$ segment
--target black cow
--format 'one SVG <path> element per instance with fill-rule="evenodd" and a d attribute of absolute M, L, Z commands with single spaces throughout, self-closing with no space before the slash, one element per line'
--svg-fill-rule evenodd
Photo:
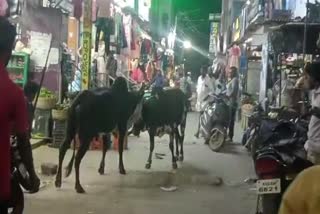
<path fill-rule="evenodd" d="M 177 165 L 176 160 L 178 159 L 183 162 L 184 156 L 183 145 L 185 132 L 187 112 L 187 99 L 184 93 L 179 89 L 170 89 L 160 92 L 157 96 L 153 96 L 150 98 L 145 100 L 143 104 L 142 115 L 142 119 L 135 123 L 132 131 L 137 137 L 142 129 L 148 129 L 150 140 L 150 151 L 148 159 L 146 166 L 147 170 L 151 168 L 153 151 L 154 149 L 154 139 L 158 134 L 158 129 L 164 129 L 165 126 L 169 127 L 166 132 L 170 137 L 170 148 L 172 155 L 172 160 L 173 168 L 176 169 Z M 174 137 L 176 141 L 176 158 L 174 155 Z M 180 126 L 181 135 L 179 132 L 178 126 Z M 180 146 L 180 152 L 179 149 L 179 144 Z"/>
<path fill-rule="evenodd" d="M 121 174 L 126 174 L 122 159 L 123 147 L 123 143 L 127 128 L 129 122 L 133 122 L 131 117 L 139 113 L 139 108 L 141 115 L 142 104 L 142 100 L 144 92 L 143 86 L 139 92 L 128 92 L 127 84 L 124 78 L 117 78 L 111 89 L 103 88 L 84 91 L 79 94 L 75 99 L 70 109 L 69 113 L 66 138 L 60 149 L 59 158 L 59 166 L 55 184 L 57 188 L 61 187 L 62 163 L 66 152 L 78 133 L 80 144 L 76 157 L 74 152 L 66 171 L 66 176 L 70 175 L 74 159 L 75 158 L 76 181 L 75 188 L 78 193 L 83 193 L 85 192 L 80 183 L 79 176 L 79 167 L 81 161 L 89 147 L 91 141 L 101 133 L 109 133 L 116 129 L 119 131 L 119 169 Z M 105 155 L 108 147 L 108 143 L 104 138 L 103 147 L 103 156 L 100 164 L 99 173 L 104 174 L 105 159 Z"/>

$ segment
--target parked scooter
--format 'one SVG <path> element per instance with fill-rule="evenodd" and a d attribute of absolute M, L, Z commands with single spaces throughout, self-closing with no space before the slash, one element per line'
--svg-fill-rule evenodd
<path fill-rule="evenodd" d="M 306 132 L 307 134 L 307 127 L 305 121 L 299 119 L 293 122 L 287 122 L 279 121 L 272 130 L 271 134 L 265 132 L 265 139 L 261 138 L 254 157 L 254 161 L 255 169 L 258 179 L 256 184 L 258 197 L 257 204 L 257 213 L 262 214 L 277 214 L 281 203 L 282 196 L 289 185 L 298 174 L 299 173 L 313 164 L 306 159 L 306 153 L 304 149 L 304 144 L 307 139 Z"/>
<path fill-rule="evenodd" d="M 218 152 L 222 148 L 225 143 L 227 136 L 227 130 L 229 123 L 230 112 L 230 108 L 227 102 L 227 97 L 222 93 L 218 95 L 211 95 L 207 98 L 203 113 L 200 117 L 200 134 L 205 140 L 207 144 L 208 144 L 212 151 Z"/>

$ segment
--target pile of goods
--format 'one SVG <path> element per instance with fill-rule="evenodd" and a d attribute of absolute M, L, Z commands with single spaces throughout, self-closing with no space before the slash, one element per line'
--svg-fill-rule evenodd
<path fill-rule="evenodd" d="M 59 104 L 55 105 L 55 106 L 52 110 L 52 118 L 55 120 L 66 120 L 68 115 L 68 110 L 70 106 L 69 103 L 62 103 L 64 104 Z"/>

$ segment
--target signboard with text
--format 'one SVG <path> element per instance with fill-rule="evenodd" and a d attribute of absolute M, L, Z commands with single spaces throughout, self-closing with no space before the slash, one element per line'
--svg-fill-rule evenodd
<path fill-rule="evenodd" d="M 218 35 L 218 29 L 219 23 L 217 22 L 211 22 L 210 25 L 210 38 L 209 49 L 209 53 L 216 53 L 216 39 Z"/>
<path fill-rule="evenodd" d="M 85 0 L 84 3 L 84 10 L 83 23 L 82 52 L 82 80 L 82 90 L 85 90 L 89 88 L 90 84 L 90 80 L 91 60 L 91 42 L 92 22 L 91 23 L 92 15 L 92 1 L 90 0 Z"/>

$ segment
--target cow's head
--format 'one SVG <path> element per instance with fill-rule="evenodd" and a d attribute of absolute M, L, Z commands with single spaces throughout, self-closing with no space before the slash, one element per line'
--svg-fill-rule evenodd
<path fill-rule="evenodd" d="M 131 115 L 128 121 L 128 128 L 132 127 L 137 121 L 141 120 L 142 116 L 143 100 L 145 85 L 143 84 L 140 89 L 141 90 L 137 91 L 130 92 L 130 107 L 129 105 L 130 115 Z"/>

